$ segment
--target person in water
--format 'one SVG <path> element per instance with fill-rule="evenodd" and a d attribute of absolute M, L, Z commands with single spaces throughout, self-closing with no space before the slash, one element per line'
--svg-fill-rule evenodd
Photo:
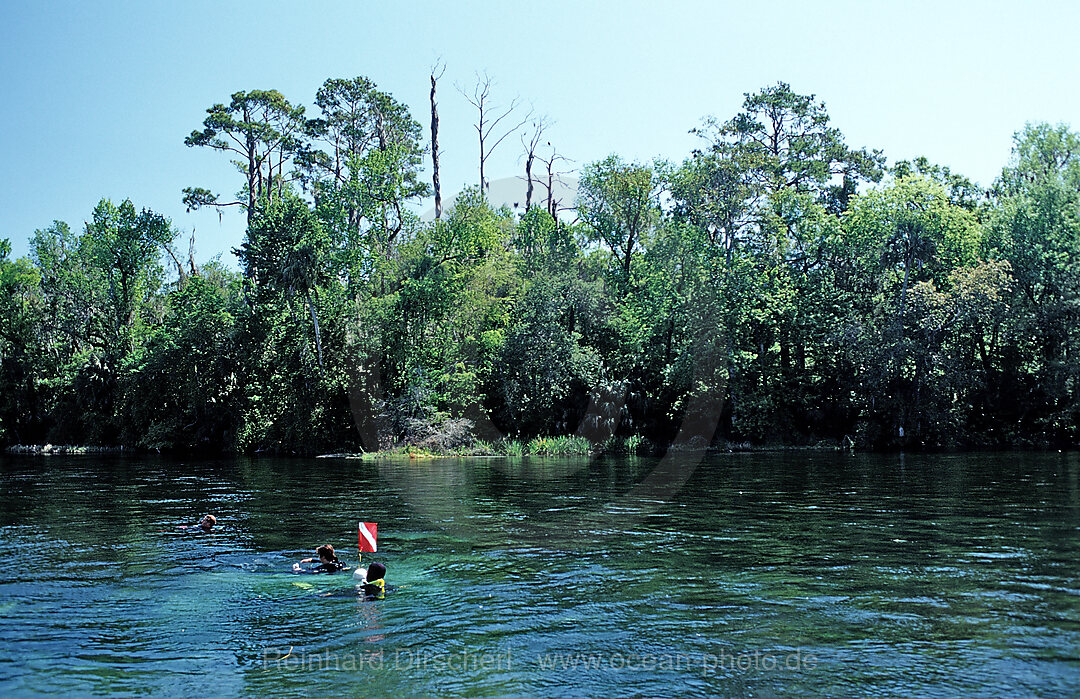
<path fill-rule="evenodd" d="M 308 558 L 293 564 L 293 571 L 298 572 L 321 573 L 335 573 L 347 569 L 347 566 L 339 560 L 332 545 L 326 544 L 319 546 L 316 550 L 317 558 Z M 315 562 L 318 559 L 319 565 L 310 569 L 306 569 L 302 568 L 301 564 Z"/>
<path fill-rule="evenodd" d="M 384 599 L 385 595 L 385 579 L 386 569 L 384 565 L 380 563 L 374 563 L 365 571 L 361 570 L 363 577 L 362 591 L 365 596 L 370 599 Z"/>
<path fill-rule="evenodd" d="M 210 514 L 206 514 L 197 524 L 192 526 L 186 525 L 180 525 L 177 529 L 196 531 L 201 531 L 205 533 L 210 533 L 217 522 L 216 517 Z"/>

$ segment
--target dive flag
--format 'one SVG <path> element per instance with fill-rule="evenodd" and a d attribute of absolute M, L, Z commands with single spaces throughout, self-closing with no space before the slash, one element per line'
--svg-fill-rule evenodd
<path fill-rule="evenodd" d="M 360 553 L 367 552 L 377 552 L 377 523 L 373 523 L 359 522 L 359 549 Z"/>

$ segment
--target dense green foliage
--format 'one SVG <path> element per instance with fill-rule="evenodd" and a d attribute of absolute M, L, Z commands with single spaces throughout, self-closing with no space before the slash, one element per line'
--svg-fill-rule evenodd
<path fill-rule="evenodd" d="M 696 131 L 703 144 L 682 162 L 632 163 L 615 155 L 582 168 L 576 218 L 559 221 L 537 206 L 519 216 L 493 208 L 479 190 L 465 191 L 439 221 L 422 222 L 410 211 L 424 195 L 422 130 L 405 107 L 364 78 L 327 81 L 315 98 L 315 118 L 274 91 L 239 92 L 227 105 L 214 105 L 186 144 L 231 153 L 243 176 L 235 201 L 223 201 L 203 187 L 185 189 L 188 206 L 242 206 L 249 222 L 236 273 L 217 262 L 183 265 L 171 247 L 177 232 L 159 214 L 103 199 L 80 234 L 58 221 L 34 234 L 29 258 L 13 260 L 6 240 L 0 247 L 0 442 L 79 443 L 160 449 L 270 451 L 371 450 L 409 445 L 429 451 L 556 452 L 610 444 L 672 444 L 684 423 L 706 424 L 715 441 L 760 444 L 853 443 L 866 449 L 1078 445 L 1080 437 L 1080 137 L 1063 126 L 1030 125 L 1016 135 L 1013 158 L 989 190 L 923 158 L 886 168 L 881 152 L 849 148 L 821 104 L 782 83 L 747 96 L 741 112 L 726 121 L 709 118 Z"/>

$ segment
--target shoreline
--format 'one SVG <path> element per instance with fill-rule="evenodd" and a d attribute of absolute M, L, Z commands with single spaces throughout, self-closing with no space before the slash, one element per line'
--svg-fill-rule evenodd
<path fill-rule="evenodd" d="M 334 459 L 364 461 L 374 461 L 398 459 L 419 461 L 440 459 L 535 458 L 591 457 L 606 456 L 639 457 L 660 457 L 670 453 L 739 454 L 783 453 L 830 453 L 869 454 L 873 453 L 920 454 L 936 453 L 947 454 L 969 454 L 989 452 L 1013 452 L 1018 453 L 1041 452 L 1075 452 L 1076 448 L 1060 448 L 1053 446 L 1020 446 L 989 448 L 958 448 L 952 449 L 879 451 L 860 449 L 845 443 L 819 443 L 811 445 L 756 445 L 743 442 L 710 446 L 702 449 L 661 449 L 651 445 L 630 449 L 623 445 L 603 445 L 586 449 L 577 444 L 574 449 L 534 451 L 489 445 L 482 449 L 470 449 L 439 451 L 416 447 L 404 447 L 366 452 L 341 451 L 321 453 L 275 453 L 264 451 L 249 453 L 223 452 L 210 455 L 216 457 L 263 457 Z M 159 451 L 116 446 L 72 445 L 10 445 L 0 450 L 0 454 L 13 456 L 138 455 L 173 456 L 187 457 L 195 454 L 209 456 L 204 452 L 176 451 Z"/>
<path fill-rule="evenodd" d="M 254 457 L 263 456 L 304 457 L 322 459 L 339 459 L 371 461 L 389 459 L 403 459 L 420 460 L 462 458 L 576 457 L 609 455 L 616 456 L 660 456 L 673 450 L 659 449 L 653 444 L 628 445 L 624 443 L 593 446 L 583 442 L 568 443 L 560 440 L 561 448 L 551 448 L 546 444 L 537 449 L 528 443 L 512 442 L 497 445 L 485 444 L 458 450 L 441 451 L 418 447 L 402 447 L 366 452 L 343 451 L 312 454 L 275 454 L 267 452 L 257 452 L 245 455 Z M 47 456 L 54 455 L 147 454 L 163 454 L 188 455 L 189 452 L 157 452 L 153 450 L 126 448 L 122 446 L 67 445 L 40 444 L 36 445 L 12 445 L 4 448 L 2 453 L 11 455 Z M 674 451 L 716 453 L 813 452 L 828 452 L 849 450 L 846 446 L 835 444 L 795 445 L 753 445 L 746 442 L 713 446 L 702 449 L 683 449 Z M 245 456 L 238 453 L 232 456 Z"/>
<path fill-rule="evenodd" d="M 587 451 L 568 453 L 498 453 L 440 452 L 396 450 L 383 450 L 371 452 L 345 452 L 320 454 L 313 457 L 319 459 L 339 459 L 371 461 L 393 459 L 427 460 L 434 459 L 519 458 L 543 458 L 617 456 L 640 458 L 657 457 L 670 453 L 684 453 L 688 454 L 701 453 L 712 454 L 806 452 L 810 453 L 854 451 L 840 445 L 811 445 L 801 446 L 779 445 L 727 445 L 696 449 L 681 449 L 661 451 L 650 450 L 645 453 L 607 450 L 600 448 Z"/>
<path fill-rule="evenodd" d="M 95 454 L 118 454 L 125 453 L 125 448 L 121 446 L 61 445 L 46 444 L 42 445 L 13 445 L 5 448 L 3 453 L 14 455 L 41 455 L 45 456 L 52 455 Z M 137 453 L 137 451 L 127 449 L 127 453 Z"/>

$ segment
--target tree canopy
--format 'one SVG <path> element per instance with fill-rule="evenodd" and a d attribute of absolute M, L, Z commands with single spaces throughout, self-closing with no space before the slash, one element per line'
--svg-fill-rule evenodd
<path fill-rule="evenodd" d="M 986 188 L 925 157 L 888 164 L 880 150 L 849 146 L 820 100 L 781 82 L 746 96 L 737 114 L 707 118 L 693 131 L 703 140 L 681 161 L 634 162 L 616 154 L 582 166 L 573 211 L 529 205 L 520 213 L 493 207 L 481 186 L 465 191 L 432 222 L 417 217 L 414 205 L 429 193 L 422 169 L 433 148 L 406 106 L 366 77 L 328 79 L 316 92 L 311 110 L 273 90 L 240 91 L 212 107 L 184 143 L 227 154 L 239 169 L 234 200 L 194 186 L 182 193 L 189 206 L 241 206 L 248 222 L 236 272 L 217 260 L 181 266 L 171 248 L 177 232 L 170 221 L 129 201 L 101 200 L 80 230 L 57 220 L 32 235 L 29 257 L 12 260 L 8 241 L 0 241 L 0 442 L 117 445 L 153 449 L 303 453 L 413 446 L 442 451 L 490 449 L 493 442 L 559 436 L 587 441 L 596 449 L 646 442 L 658 448 L 734 444 L 853 445 L 874 450 L 1080 445 L 1080 136 L 1063 125 L 1029 124 L 1016 134 L 1012 158 Z M 535 160 L 547 164 L 550 189 L 557 154 L 539 155 L 545 123 L 520 136 L 530 193 Z M 487 112 L 480 123 L 493 128 L 501 111 Z M 482 150 L 506 139 L 499 130 Z"/>

